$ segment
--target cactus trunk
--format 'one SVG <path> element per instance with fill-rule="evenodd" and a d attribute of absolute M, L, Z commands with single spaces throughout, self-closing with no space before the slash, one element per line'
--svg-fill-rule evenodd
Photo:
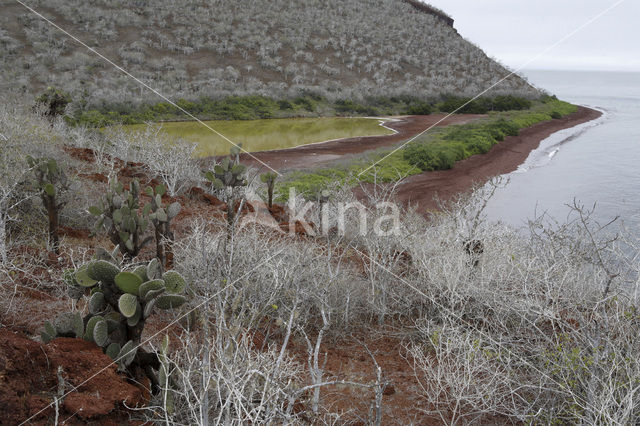
<path fill-rule="evenodd" d="M 60 254 L 59 249 L 59 237 L 58 233 L 59 219 L 59 213 L 56 202 L 55 198 L 56 197 L 44 194 L 43 199 L 47 212 L 48 216 L 49 228 L 49 241 L 53 250 L 56 254 Z"/>
<path fill-rule="evenodd" d="M 127 339 L 133 342 L 134 346 L 138 346 L 141 342 L 141 338 L 145 323 L 145 320 L 142 318 L 140 318 L 136 325 L 132 326 L 127 325 Z"/>
<path fill-rule="evenodd" d="M 165 256 L 165 246 L 161 230 L 158 225 L 155 229 L 156 252 L 156 256 L 160 264 L 164 267 L 166 267 L 165 262 L 166 261 Z"/>

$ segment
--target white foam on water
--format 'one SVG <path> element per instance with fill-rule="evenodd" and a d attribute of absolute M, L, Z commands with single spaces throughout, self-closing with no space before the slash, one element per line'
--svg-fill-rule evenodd
<path fill-rule="evenodd" d="M 534 168 L 545 166 L 553 159 L 560 149 L 561 146 L 575 139 L 589 130 L 606 122 L 611 116 L 610 112 L 604 109 L 583 105 L 602 112 L 604 114 L 597 119 L 569 128 L 558 131 L 541 141 L 539 147 L 531 152 L 527 158 L 513 173 L 525 173 Z"/>

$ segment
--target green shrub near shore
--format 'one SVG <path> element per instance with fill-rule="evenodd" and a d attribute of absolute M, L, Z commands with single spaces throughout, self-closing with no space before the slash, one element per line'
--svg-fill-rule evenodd
<path fill-rule="evenodd" d="M 444 101 L 408 96 L 382 97 L 367 97 L 361 101 L 342 99 L 331 101 L 313 93 L 304 93 L 292 99 L 276 99 L 259 95 L 233 96 L 222 99 L 215 99 L 204 97 L 197 100 L 180 99 L 175 103 L 178 107 L 166 102 L 147 105 L 111 104 L 96 108 L 76 110 L 74 114 L 66 117 L 68 123 L 75 125 L 85 125 L 91 127 L 103 127 L 116 124 L 139 124 L 147 122 L 192 120 L 180 108 L 201 120 L 249 120 L 279 118 L 330 116 L 377 116 L 400 115 L 426 115 L 436 112 L 451 112 L 468 101 L 468 99 L 448 96 L 443 96 Z M 493 98 L 480 98 L 471 102 L 458 112 L 463 113 L 486 113 L 492 111 L 523 110 L 530 107 L 532 101 L 514 96 L 498 96 Z"/>
<path fill-rule="evenodd" d="M 315 198 L 319 192 L 334 182 L 340 182 L 355 185 L 359 182 L 394 182 L 404 177 L 427 171 L 443 170 L 450 169 L 456 162 L 474 155 L 488 152 L 492 146 L 505 139 L 506 136 L 516 136 L 519 130 L 540 122 L 562 117 L 577 111 L 577 106 L 547 96 L 526 111 L 521 110 L 493 113 L 486 119 L 473 123 L 436 128 L 385 158 L 391 151 L 387 150 L 376 152 L 349 164 L 316 170 L 310 173 L 302 172 L 291 172 L 278 186 L 279 200 L 284 201 L 288 197 L 289 189 L 293 187 L 307 198 Z M 384 159 L 373 168 L 369 168 L 374 162 Z"/>
<path fill-rule="evenodd" d="M 442 103 L 438 104 L 438 109 L 443 112 L 451 112 L 475 114 L 483 114 L 494 111 L 526 110 L 532 107 L 532 101 L 527 99 L 510 95 L 504 95 L 491 98 L 486 97 L 475 99 L 451 96 L 447 97 Z"/>

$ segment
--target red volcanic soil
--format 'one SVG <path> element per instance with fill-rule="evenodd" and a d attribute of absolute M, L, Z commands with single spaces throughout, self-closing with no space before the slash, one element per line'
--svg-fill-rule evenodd
<path fill-rule="evenodd" d="M 45 345 L 30 339 L 20 333 L 15 333 L 5 328 L 0 328 L 0 412 L 2 416 L 0 424 L 17 424 L 28 419 L 31 424 L 53 424 L 52 420 L 56 415 L 55 404 L 51 404 L 57 395 L 59 401 L 57 410 L 60 422 L 66 420 L 65 424 L 84 424 L 91 420 L 114 424 L 128 423 L 131 413 L 124 409 L 124 405 L 130 407 L 143 406 L 145 402 L 145 390 L 128 382 L 126 377 L 116 372 L 116 367 L 102 350 L 94 344 L 82 339 L 58 338 Z"/>
<path fill-rule="evenodd" d="M 384 147 L 388 147 L 413 137 L 431 126 L 445 126 L 453 124 L 463 124 L 485 116 L 472 114 L 453 115 L 443 120 L 446 114 L 435 114 L 426 116 L 409 116 L 395 117 L 394 121 L 386 122 L 385 126 L 398 132 L 390 135 L 349 138 L 299 146 L 287 149 L 266 151 L 249 154 L 241 154 L 241 163 L 266 169 L 265 164 L 278 171 L 284 171 L 296 169 L 306 169 L 320 166 L 349 154 L 358 154 Z"/>
<path fill-rule="evenodd" d="M 437 208 L 437 204 L 434 199 L 436 195 L 442 201 L 450 200 L 458 194 L 468 191 L 477 183 L 483 183 L 493 177 L 515 171 L 519 165 L 523 163 L 531 152 L 539 146 L 540 142 L 552 134 L 560 130 L 573 127 L 600 117 L 603 113 L 586 107 L 579 107 L 578 111 L 562 118 L 541 122 L 520 131 L 519 136 L 509 136 L 503 141 L 495 145 L 488 153 L 476 155 L 456 163 L 452 169 L 440 171 L 427 172 L 409 177 L 398 187 L 397 200 L 405 204 L 417 205 L 422 211 Z"/>

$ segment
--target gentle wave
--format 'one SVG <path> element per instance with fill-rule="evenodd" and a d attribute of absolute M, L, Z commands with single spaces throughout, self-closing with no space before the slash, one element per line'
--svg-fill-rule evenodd
<path fill-rule="evenodd" d="M 600 111 L 604 115 L 595 120 L 580 124 L 571 128 L 561 130 L 554 133 L 545 139 L 541 141 L 539 147 L 531 152 L 527 158 L 513 173 L 526 173 L 532 169 L 544 166 L 548 164 L 558 152 L 562 146 L 574 140 L 593 128 L 602 124 L 609 120 L 612 116 L 612 112 L 607 109 L 585 105 L 582 105 Z"/>

